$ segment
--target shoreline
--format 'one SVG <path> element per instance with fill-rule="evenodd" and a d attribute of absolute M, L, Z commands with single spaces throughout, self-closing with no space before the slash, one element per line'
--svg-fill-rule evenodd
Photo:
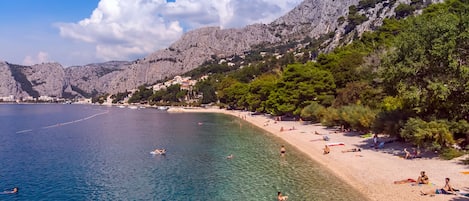
<path fill-rule="evenodd" d="M 294 147 L 307 155 L 313 160 L 329 170 L 336 176 L 353 187 L 371 200 L 381 201 L 422 200 L 464 200 L 469 198 L 461 195 L 451 195 L 421 196 L 420 191 L 427 191 L 444 187 L 444 178 L 449 177 L 454 188 L 459 189 L 464 192 L 469 192 L 469 174 L 460 173 L 469 171 L 469 166 L 458 163 L 461 158 L 450 160 L 442 160 L 435 157 L 430 153 L 425 153 L 426 157 L 409 160 L 402 158 L 404 147 L 411 148 L 402 142 L 395 142 L 385 145 L 383 149 L 375 149 L 370 147 L 373 138 L 362 138 L 358 134 L 337 132 L 315 124 L 305 125 L 297 121 L 277 121 L 275 124 L 273 119 L 263 115 L 250 115 L 251 112 L 213 108 L 187 108 L 171 107 L 167 112 L 219 113 L 236 117 L 260 128 L 280 138 L 286 142 L 287 156 L 289 147 Z M 394 181 L 411 178 L 416 180 L 419 175 L 420 171 L 425 171 L 430 179 L 431 185 L 393 184 Z M 339 142 L 346 144 L 342 146 L 331 146 L 331 154 L 323 155 L 323 149 L 326 143 Z M 360 152 L 341 152 L 352 148 L 361 148 Z M 330 141 L 323 141 L 324 134 L 330 137 Z M 379 136 L 381 141 L 386 140 L 383 136 Z M 285 131 L 279 131 L 283 127 Z"/>

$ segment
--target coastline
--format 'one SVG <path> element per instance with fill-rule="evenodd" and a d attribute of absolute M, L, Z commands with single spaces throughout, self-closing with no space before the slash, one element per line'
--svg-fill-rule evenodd
<path fill-rule="evenodd" d="M 319 125 L 305 125 L 297 121 L 275 121 L 264 115 L 250 115 L 250 112 L 212 108 L 172 108 L 167 112 L 185 112 L 218 113 L 229 115 L 242 119 L 284 140 L 288 156 L 288 149 L 293 147 L 301 151 L 323 166 L 371 200 L 381 201 L 422 200 L 464 200 L 469 198 L 461 195 L 451 195 L 421 196 L 420 191 L 430 191 L 444 186 L 444 178 L 449 177 L 453 186 L 464 192 L 469 192 L 469 174 L 460 173 L 469 171 L 469 167 L 459 163 L 460 158 L 451 160 L 441 160 L 429 154 L 422 158 L 408 160 L 402 158 L 404 147 L 411 148 L 404 143 L 396 142 L 385 145 L 383 149 L 375 149 L 370 147 L 373 138 L 363 138 L 356 134 L 350 133 L 343 133 L 331 130 Z M 431 185 L 394 184 L 393 181 L 411 178 L 416 180 L 419 175 L 420 171 L 425 171 L 430 179 Z M 342 146 L 331 146 L 331 154 L 324 155 L 322 150 L 326 144 L 333 142 L 340 142 L 346 144 Z M 341 152 L 353 148 L 360 148 L 361 152 Z M 323 141 L 324 134 L 329 137 L 330 141 Z M 385 136 L 379 136 L 381 141 L 386 141 Z M 279 131 L 283 127 L 285 131 Z"/>

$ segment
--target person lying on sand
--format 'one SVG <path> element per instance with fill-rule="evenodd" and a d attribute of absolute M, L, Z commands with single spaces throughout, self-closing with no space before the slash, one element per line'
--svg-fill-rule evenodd
<path fill-rule="evenodd" d="M 394 184 L 399 184 L 412 183 L 416 183 L 416 180 L 410 178 L 402 180 L 394 181 Z"/>
<path fill-rule="evenodd" d="M 450 180 L 449 178 L 445 178 L 445 186 L 443 188 L 439 189 L 432 190 L 427 192 L 420 191 L 421 193 L 421 195 L 428 195 L 432 196 L 436 194 L 456 194 L 457 189 L 455 189 L 449 184 Z"/>
<path fill-rule="evenodd" d="M 342 150 L 342 153 L 351 152 L 361 152 L 361 149 L 359 148 L 351 148 L 353 149 Z"/>
<path fill-rule="evenodd" d="M 421 171 L 420 175 L 417 180 L 418 184 L 427 184 L 429 183 L 429 179 L 427 175 L 426 176 L 425 171 Z"/>

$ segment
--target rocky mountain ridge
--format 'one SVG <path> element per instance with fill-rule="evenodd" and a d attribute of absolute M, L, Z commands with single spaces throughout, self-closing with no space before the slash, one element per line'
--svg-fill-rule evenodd
<path fill-rule="evenodd" d="M 269 24 L 258 24 L 250 25 L 240 29 L 221 29 L 217 27 L 207 27 L 189 31 L 178 40 L 166 49 L 159 50 L 143 58 L 130 62 L 119 62 L 115 61 L 63 68 L 59 63 L 49 63 L 30 66 L 23 66 L 0 62 L 0 97 L 13 96 L 17 98 L 46 96 L 59 97 L 90 97 L 98 94 L 122 92 L 136 88 L 141 85 L 155 83 L 159 80 L 167 79 L 194 69 L 214 57 L 221 57 L 233 55 L 240 55 L 258 45 L 263 44 L 279 44 L 306 38 L 318 38 L 324 35 L 330 35 L 322 51 L 328 51 L 338 46 L 342 42 L 349 42 L 362 33 L 381 25 L 384 18 L 395 16 L 394 9 L 399 3 L 411 4 L 411 0 L 305 0 L 291 11 Z M 349 20 L 345 20 L 350 13 L 350 7 L 354 5 L 359 8 L 358 14 L 366 16 L 366 20 L 357 24 Z M 425 3 L 440 2 L 443 0 L 421 1 Z M 371 2 L 374 4 L 363 6 L 364 2 Z"/>

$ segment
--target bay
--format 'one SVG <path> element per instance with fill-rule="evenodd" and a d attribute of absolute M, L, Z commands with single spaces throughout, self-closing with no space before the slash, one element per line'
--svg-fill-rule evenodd
<path fill-rule="evenodd" d="M 286 157 L 280 157 L 278 148 L 285 143 L 280 139 L 252 125 L 233 117 L 220 114 L 176 113 L 168 113 L 149 108 L 143 109 L 134 109 L 87 105 L 33 104 L 0 104 L 0 190 L 19 186 L 19 193 L 14 195 L 0 195 L 0 200 L 183 200 L 276 200 L 277 191 L 289 196 L 289 200 L 364 200 L 363 196 L 354 190 L 324 168 L 293 147 L 286 144 L 287 152 Z M 148 153 L 156 148 L 166 148 L 167 155 L 152 155 Z M 231 159 L 225 159 L 230 154 L 235 156 Z"/>

